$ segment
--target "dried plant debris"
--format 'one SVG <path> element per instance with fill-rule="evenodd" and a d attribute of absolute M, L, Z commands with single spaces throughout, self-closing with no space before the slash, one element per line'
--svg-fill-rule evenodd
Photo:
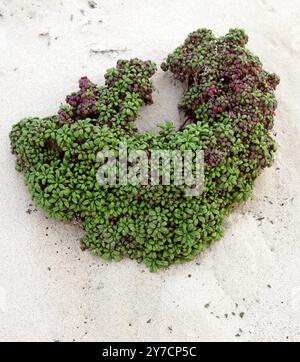
<path fill-rule="evenodd" d="M 91 54 L 111 54 L 115 53 L 120 54 L 118 53 L 127 52 L 131 50 L 127 48 L 121 48 L 119 49 L 90 49 Z"/>
<path fill-rule="evenodd" d="M 92 0 L 89 0 L 88 3 L 89 7 L 93 9 L 94 9 L 98 6 L 96 2 Z"/>

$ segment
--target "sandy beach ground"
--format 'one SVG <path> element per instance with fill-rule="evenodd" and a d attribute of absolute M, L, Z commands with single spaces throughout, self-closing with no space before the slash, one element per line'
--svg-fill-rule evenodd
<path fill-rule="evenodd" d="M 0 0 L 0 280 L 0 341 L 159 341 L 300 341 L 300 163 L 298 146 L 300 137 L 300 3 L 296 0 L 122 0 L 77 0 Z M 77 227 L 49 220 L 44 212 L 33 207 L 22 176 L 15 171 L 15 160 L 10 151 L 8 135 L 12 125 L 25 116 L 47 116 L 56 112 L 65 95 L 76 89 L 79 77 L 87 74 L 93 81 L 101 83 L 106 69 L 113 66 L 119 58 L 141 57 L 161 63 L 170 52 L 183 41 L 188 33 L 201 27 L 209 27 L 219 36 L 232 27 L 243 27 L 250 36 L 249 47 L 260 56 L 267 69 L 281 76 L 281 84 L 277 92 L 279 106 L 274 130 L 279 147 L 274 166 L 264 172 L 257 182 L 253 199 L 237 210 L 226 222 L 226 236 L 193 262 L 152 274 L 142 265 L 126 260 L 119 263 L 107 263 L 80 249 L 81 230 Z M 169 119 L 180 123 L 176 105 L 182 92 L 182 87 L 170 81 L 170 76 L 159 71 L 155 77 L 155 104 L 144 109 L 139 123 L 140 130 L 155 128 L 155 124 Z M 110 53 L 96 51 L 116 50 Z"/>

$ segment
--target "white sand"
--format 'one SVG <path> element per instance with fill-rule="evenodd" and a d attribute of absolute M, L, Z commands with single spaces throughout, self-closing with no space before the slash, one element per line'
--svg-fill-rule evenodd
<path fill-rule="evenodd" d="M 139 340 L 198 341 L 285 341 L 300 341 L 300 200 L 299 196 L 300 166 L 298 145 L 300 134 L 299 116 L 300 112 L 300 3 L 296 0 L 181 0 L 95 0 L 100 5 L 92 10 L 85 0 L 76 1 L 66 0 L 0 0 L 0 139 L 0 340 L 125 341 Z M 277 140 L 280 146 L 275 165 L 261 176 L 257 183 L 254 198 L 228 219 L 225 238 L 193 262 L 151 275 L 144 267 L 133 262 L 107 263 L 79 249 L 80 230 L 75 227 L 46 219 L 45 214 L 40 210 L 29 215 L 26 211 L 31 202 L 21 175 L 14 170 L 15 159 L 10 153 L 8 134 L 13 123 L 26 116 L 46 116 L 55 112 L 67 93 L 77 88 L 77 81 L 81 75 L 87 75 L 97 82 L 102 82 L 104 71 L 115 64 L 118 57 L 139 57 L 162 62 L 166 55 L 182 42 L 188 33 L 200 27 L 210 27 L 219 35 L 223 34 L 231 27 L 244 27 L 250 36 L 249 47 L 260 56 L 268 69 L 279 74 L 282 80 L 278 92 L 279 108 L 276 123 Z M 139 126 L 144 129 L 153 127 L 155 123 L 168 119 L 179 120 L 176 105 L 182 89 L 170 84 L 169 77 L 159 72 L 155 79 L 161 93 L 156 92 L 156 104 L 144 111 Z M 90 49 L 112 49 L 129 49 L 119 54 L 110 55 L 90 54 Z"/>

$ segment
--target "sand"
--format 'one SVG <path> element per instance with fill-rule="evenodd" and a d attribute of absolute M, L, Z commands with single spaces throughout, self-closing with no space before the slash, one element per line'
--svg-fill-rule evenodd
<path fill-rule="evenodd" d="M 0 166 L 0 341 L 158 341 L 300 341 L 300 200 L 299 196 L 300 166 L 298 144 L 300 133 L 299 117 L 300 111 L 300 3 L 296 0 L 184 0 L 95 0 L 96 8 L 89 7 L 88 1 L 54 0 L 1 0 L 0 5 Z M 23 179 L 14 169 L 14 158 L 10 152 L 8 134 L 13 124 L 25 116 L 46 116 L 55 112 L 67 93 L 76 89 L 79 76 L 86 75 L 96 82 L 103 82 L 103 75 L 106 69 L 113 66 L 118 58 L 140 57 L 161 63 L 170 51 L 183 41 L 187 33 L 201 27 L 208 27 L 221 36 L 231 27 L 244 27 L 250 37 L 249 47 L 260 56 L 267 69 L 280 74 L 282 82 L 277 92 L 279 104 L 275 130 L 279 149 L 274 166 L 264 172 L 257 182 L 253 199 L 238 209 L 226 222 L 226 235 L 196 260 L 184 265 L 172 267 L 157 274 L 152 274 L 142 265 L 126 260 L 119 263 L 107 263 L 80 250 L 81 230 L 77 227 L 49 220 L 44 212 L 33 207 Z M 178 123 L 180 119 L 175 105 L 182 92 L 182 87 L 171 82 L 169 76 L 159 72 L 156 76 L 155 105 L 144 109 L 139 124 L 140 129 L 155 128 L 155 124 L 170 119 Z M 104 54 L 92 52 L 113 49 L 118 51 Z"/>

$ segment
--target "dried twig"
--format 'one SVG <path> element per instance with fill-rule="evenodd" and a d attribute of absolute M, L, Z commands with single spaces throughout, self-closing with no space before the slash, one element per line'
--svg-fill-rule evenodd
<path fill-rule="evenodd" d="M 127 48 L 122 48 L 124 49 L 102 49 L 104 50 L 98 49 L 90 49 L 90 52 L 93 54 L 109 54 L 116 53 L 127 52 L 131 50 Z"/>

